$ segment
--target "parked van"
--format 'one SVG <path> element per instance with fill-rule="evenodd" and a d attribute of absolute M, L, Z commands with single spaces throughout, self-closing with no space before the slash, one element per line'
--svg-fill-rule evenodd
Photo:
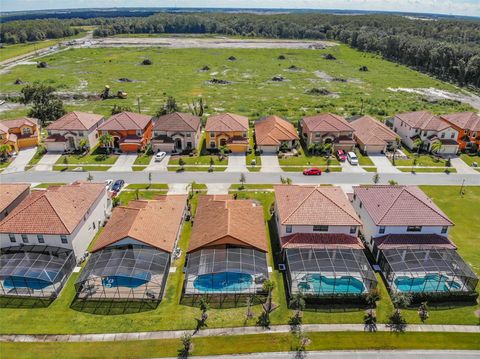
<path fill-rule="evenodd" d="M 358 165 L 358 158 L 354 152 L 348 152 L 347 154 L 347 158 L 350 164 L 353 165 Z"/>

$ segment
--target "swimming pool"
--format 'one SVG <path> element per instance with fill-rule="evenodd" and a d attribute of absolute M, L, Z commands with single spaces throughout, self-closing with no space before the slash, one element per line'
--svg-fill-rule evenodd
<path fill-rule="evenodd" d="M 453 280 L 449 280 L 447 276 L 436 274 L 428 274 L 423 277 L 415 277 L 415 278 L 404 276 L 396 278 L 394 282 L 396 287 L 398 291 L 405 292 L 442 292 L 455 291 L 460 289 L 461 285 Z"/>
<path fill-rule="evenodd" d="M 132 277 L 118 275 L 116 276 L 111 276 L 103 278 L 102 281 L 103 286 L 107 288 L 118 287 L 136 288 L 150 281 L 151 276 L 150 273 L 142 273 Z"/>
<path fill-rule="evenodd" d="M 48 281 L 43 280 L 34 278 L 27 278 L 19 276 L 9 276 L 4 279 L 3 284 L 4 288 L 29 288 L 35 290 L 41 290 L 54 284 Z"/>
<path fill-rule="evenodd" d="M 249 274 L 233 272 L 223 272 L 219 273 L 200 275 L 195 279 L 193 284 L 195 289 L 204 292 L 231 292 L 242 291 L 246 290 L 250 288 L 253 282 L 252 276 Z"/>
<path fill-rule="evenodd" d="M 358 279 L 351 276 L 332 277 L 328 277 L 318 274 L 307 274 L 302 278 L 303 280 L 298 283 L 298 288 L 304 292 L 310 292 L 324 294 L 342 293 L 343 294 L 359 294 L 364 292 L 365 290 L 364 284 Z"/>

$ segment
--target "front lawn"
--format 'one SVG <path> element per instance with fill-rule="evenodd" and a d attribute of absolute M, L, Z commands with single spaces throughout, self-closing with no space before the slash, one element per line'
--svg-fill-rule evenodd
<path fill-rule="evenodd" d="M 251 153 L 246 156 L 246 164 L 249 171 L 255 172 L 260 171 L 261 165 L 261 155 L 257 156 L 255 153 L 254 146 L 255 145 L 253 135 L 253 130 L 251 127 L 249 130 L 249 141 L 251 152 Z M 256 163 L 254 167 L 251 164 L 253 159 Z"/>
<path fill-rule="evenodd" d="M 133 165 L 147 166 L 150 164 L 152 157 L 152 155 L 142 154 L 140 154 L 136 159 Z"/>
<path fill-rule="evenodd" d="M 416 159 L 416 166 L 439 167 L 446 167 L 446 159 L 434 156 L 430 154 L 421 153 L 418 155 L 414 152 L 409 151 L 406 147 L 402 147 L 401 149 L 405 154 L 409 158 L 405 159 L 401 159 L 395 158 L 395 166 L 413 166 L 415 158 Z M 391 157 L 389 161 L 392 161 Z"/>
<path fill-rule="evenodd" d="M 79 164 L 104 164 L 113 165 L 116 161 L 118 159 L 118 155 L 109 155 L 98 153 L 85 154 L 87 155 L 76 154 L 62 155 L 56 163 L 56 165 Z"/>
<path fill-rule="evenodd" d="M 479 167 L 480 165 L 480 156 L 478 155 L 472 155 L 464 153 L 463 152 L 460 156 L 463 161 L 470 166 L 472 166 L 475 161 Z"/>
<path fill-rule="evenodd" d="M 46 152 L 46 148 L 41 145 L 40 144 L 37 148 L 36 152 L 33 157 L 25 167 L 25 170 L 27 170 L 31 168 L 37 164 L 45 154 Z"/>
<path fill-rule="evenodd" d="M 228 166 L 228 155 L 221 161 L 217 155 L 205 155 L 203 156 L 172 156 L 168 164 L 169 165 L 179 166 L 179 159 L 182 158 L 186 165 L 205 165 L 209 166 L 211 162 L 211 159 L 213 159 L 213 164 L 216 165 Z"/>
<path fill-rule="evenodd" d="M 148 184 L 131 184 L 127 185 L 126 189 L 140 189 L 142 190 L 147 189 L 145 190 L 152 189 L 157 189 L 168 190 L 168 186 L 167 184 L 163 184 L 155 183 L 150 184 L 146 183 Z"/>
<path fill-rule="evenodd" d="M 84 171 L 94 171 L 92 172 L 99 171 L 106 171 L 112 167 L 110 166 L 106 166 L 84 165 L 72 166 L 58 165 L 54 165 L 53 167 L 53 171 L 74 171 L 78 168 L 81 168 L 83 172 Z"/>
<path fill-rule="evenodd" d="M 375 165 L 372 161 L 367 155 L 363 155 L 357 148 L 355 152 L 358 158 L 359 164 L 361 166 L 375 166 Z"/>

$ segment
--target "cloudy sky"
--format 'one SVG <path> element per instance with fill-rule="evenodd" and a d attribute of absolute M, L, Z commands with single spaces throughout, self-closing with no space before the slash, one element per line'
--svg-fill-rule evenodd
<path fill-rule="evenodd" d="M 204 7 L 284 8 L 338 9 L 382 10 L 391 11 L 402 11 L 426 13 L 453 14 L 457 15 L 480 16 L 480 0 L 279 0 L 172 0 L 161 1 L 155 0 L 38 0 L 0 0 L 0 11 L 78 8 L 119 7 Z"/>

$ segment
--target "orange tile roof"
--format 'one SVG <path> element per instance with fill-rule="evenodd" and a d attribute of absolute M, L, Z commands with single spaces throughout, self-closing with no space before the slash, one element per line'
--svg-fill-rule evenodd
<path fill-rule="evenodd" d="M 248 118 L 240 115 L 228 113 L 221 114 L 210 116 L 207 120 L 206 126 L 205 130 L 209 132 L 226 132 L 233 131 L 237 132 L 244 131 L 248 131 L 249 127 L 249 123 Z"/>
<path fill-rule="evenodd" d="M 417 111 L 413 112 L 410 112 L 398 114 L 394 116 L 407 124 L 413 128 L 418 128 L 423 130 L 427 130 L 440 131 L 450 127 L 450 124 L 446 121 L 437 116 L 435 116 L 427 111 Z"/>
<path fill-rule="evenodd" d="M 105 117 L 97 114 L 74 111 L 61 117 L 49 125 L 46 129 L 49 130 L 65 130 L 69 131 L 88 130 L 95 126 L 100 121 Z"/>
<path fill-rule="evenodd" d="M 362 143 L 366 145 L 384 145 L 388 142 L 392 142 L 397 138 L 397 134 L 381 122 L 369 116 L 364 116 L 351 122 L 350 125 L 355 129 L 354 136 Z"/>
<path fill-rule="evenodd" d="M 480 131 L 480 116 L 473 112 L 465 112 L 461 113 L 457 113 L 446 115 L 441 115 L 440 117 L 455 125 L 460 128 L 465 130 L 476 131 Z"/>
<path fill-rule="evenodd" d="M 71 234 L 80 223 L 96 201 L 106 193 L 105 185 L 101 183 L 76 182 L 69 185 L 59 186 L 52 186 L 45 190 L 34 191 L 13 210 L 11 214 L 4 219 L 0 224 L 0 233 L 46 234 Z"/>
<path fill-rule="evenodd" d="M 245 246 L 260 250 L 265 252 L 268 250 L 263 209 L 263 207 L 250 200 L 241 200 L 225 199 L 225 196 L 200 196 L 190 240 L 188 252 L 190 252 L 213 245 L 223 240 L 223 244 L 227 243 L 236 244 L 240 242 Z"/>
<path fill-rule="evenodd" d="M 110 130 L 114 131 L 131 130 L 144 130 L 150 122 L 152 120 L 151 116 L 130 112 L 122 112 L 112 116 L 105 122 L 99 127 L 99 130 Z"/>
<path fill-rule="evenodd" d="M 282 248 L 341 248 L 364 249 L 364 246 L 358 237 L 353 236 L 341 233 L 295 233 L 281 238 L 281 244 Z"/>
<path fill-rule="evenodd" d="M 0 212 L 2 212 L 9 206 L 21 195 L 26 191 L 30 190 L 30 184 L 14 183 L 16 184 L 10 183 L 0 183 Z"/>
<path fill-rule="evenodd" d="M 332 186 L 310 186 L 288 185 L 276 185 L 274 187 L 279 219 L 282 225 L 320 225 L 343 226 L 357 226 L 362 224 L 360 220 L 345 194 L 340 187 Z"/>
<path fill-rule="evenodd" d="M 24 125 L 33 126 L 38 126 L 38 120 L 34 118 L 22 117 L 24 118 L 20 118 L 11 120 L 4 120 L 0 121 L 1 127 L 1 131 L 6 133 L 9 129 L 18 128 Z"/>
<path fill-rule="evenodd" d="M 191 132 L 196 132 L 199 128 L 201 124 L 201 121 L 199 117 L 188 113 L 176 112 L 162 116 L 161 116 L 154 120 L 154 124 L 153 129 L 157 131 L 168 131 Z"/>
<path fill-rule="evenodd" d="M 182 221 L 187 199 L 187 195 L 164 195 L 158 196 L 155 200 L 143 201 L 131 201 L 127 207 L 118 207 L 114 209 L 111 217 L 94 246 L 92 251 L 94 252 L 127 238 L 131 238 L 169 253 L 173 251 L 175 243 Z"/>
<path fill-rule="evenodd" d="M 346 132 L 350 131 L 353 132 L 354 130 L 345 119 L 341 116 L 329 113 L 323 113 L 317 115 L 305 117 L 302 119 L 302 123 L 309 131 L 320 132 Z"/>
<path fill-rule="evenodd" d="M 373 240 L 379 249 L 382 250 L 394 248 L 424 249 L 438 248 L 451 249 L 455 249 L 457 248 L 454 243 L 450 241 L 447 237 L 436 234 L 389 234 L 387 235 L 373 238 Z"/>
<path fill-rule="evenodd" d="M 255 122 L 255 136 L 257 145 L 280 145 L 281 141 L 298 140 L 299 137 L 295 128 L 292 123 L 285 120 L 277 116 L 273 115 L 274 116 L 269 116 Z"/>

